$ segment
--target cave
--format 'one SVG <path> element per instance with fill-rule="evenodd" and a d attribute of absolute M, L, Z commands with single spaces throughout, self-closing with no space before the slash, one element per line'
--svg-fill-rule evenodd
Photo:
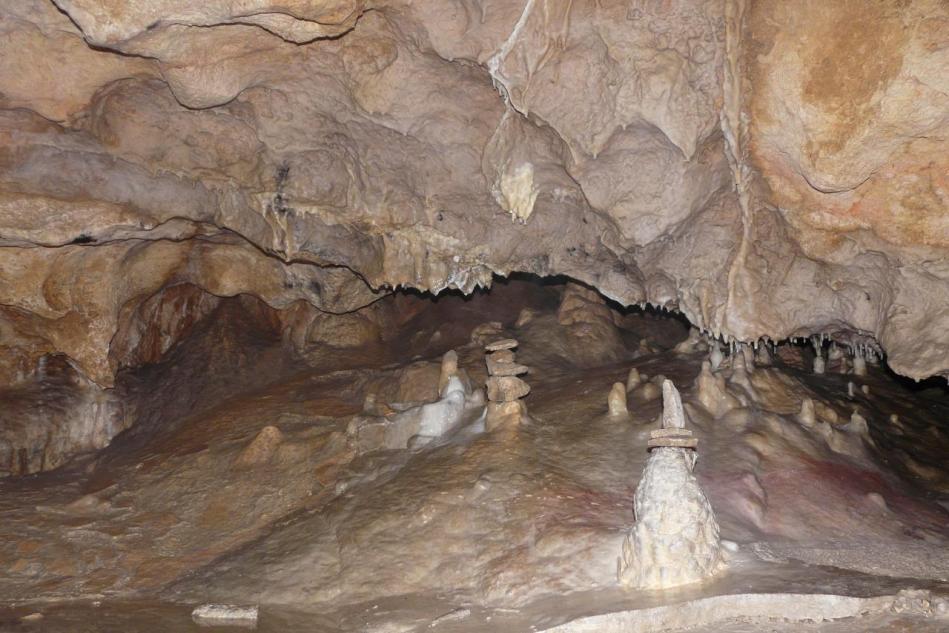
<path fill-rule="evenodd" d="M 944 632 L 949 626 L 949 8 L 943 0 L 518 0 L 150 0 L 8 0 L 0 9 L 0 631 L 460 632 Z"/>

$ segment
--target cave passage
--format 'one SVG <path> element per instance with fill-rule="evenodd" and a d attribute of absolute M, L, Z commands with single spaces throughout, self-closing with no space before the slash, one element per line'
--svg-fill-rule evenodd
<path fill-rule="evenodd" d="M 724 626 L 754 610 L 780 618 L 830 619 L 823 631 L 884 631 L 903 624 L 937 632 L 949 568 L 949 470 L 944 459 L 949 443 L 949 394 L 941 383 L 898 379 L 872 349 L 819 339 L 752 346 L 718 341 L 701 333 L 680 315 L 650 308 L 625 308 L 569 278 L 516 275 L 470 294 L 396 291 L 356 310 L 333 314 L 294 304 L 278 310 L 247 294 L 222 299 L 188 284 L 164 288 L 123 320 L 109 352 L 117 371 L 114 385 L 105 389 L 89 379 L 63 354 L 46 356 L 17 383 L 0 390 L 0 561 L 0 624 L 56 631 L 82 630 L 93 618 L 141 631 L 199 629 L 191 610 L 200 604 L 260 605 L 255 626 L 262 631 L 420 630 L 435 625 L 450 630 L 528 631 L 531 627 L 580 626 L 591 613 L 611 613 L 637 627 L 636 615 L 670 600 L 625 590 L 615 581 L 624 538 L 636 521 L 632 501 L 667 403 L 666 381 L 680 391 L 688 437 L 697 440 L 694 480 L 712 509 L 725 567 L 709 580 L 671 595 L 688 604 L 667 626 Z M 839 628 L 840 592 L 856 600 L 854 628 Z M 870 597 L 891 596 L 883 607 Z"/>

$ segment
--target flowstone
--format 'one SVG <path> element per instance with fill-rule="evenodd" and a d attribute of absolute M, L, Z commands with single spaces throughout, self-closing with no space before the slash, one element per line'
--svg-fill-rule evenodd
<path fill-rule="evenodd" d="M 696 457 L 694 446 L 696 442 L 685 428 L 685 418 L 679 393 L 671 381 L 665 380 L 663 384 L 663 402 L 662 429 L 653 432 L 649 445 L 653 447 L 634 497 L 635 524 L 626 537 L 618 564 L 618 579 L 621 585 L 635 589 L 664 589 L 697 582 L 713 576 L 726 566 L 720 542 L 719 528 L 710 504 L 693 473 Z"/>

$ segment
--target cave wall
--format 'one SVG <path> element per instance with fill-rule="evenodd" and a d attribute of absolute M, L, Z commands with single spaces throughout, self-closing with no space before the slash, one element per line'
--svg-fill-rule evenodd
<path fill-rule="evenodd" d="M 123 364 L 145 359 L 132 351 L 146 304 L 168 287 L 188 283 L 216 296 L 252 295 L 283 311 L 304 302 L 326 313 L 343 313 L 370 304 L 390 287 L 472 290 L 512 271 L 573 276 L 623 304 L 648 303 L 682 311 L 693 323 L 718 335 L 748 340 L 826 333 L 883 347 L 894 370 L 912 377 L 949 373 L 949 158 L 949 6 L 939 0 L 706 0 L 563 2 L 551 0 L 360 1 L 356 0 L 228 1 L 25 0 L 0 6 L 0 326 L 4 383 L 24 378 L 46 353 L 64 353 L 89 379 L 108 387 Z"/>

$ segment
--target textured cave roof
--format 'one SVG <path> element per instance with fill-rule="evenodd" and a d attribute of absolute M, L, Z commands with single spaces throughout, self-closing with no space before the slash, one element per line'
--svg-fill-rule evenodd
<path fill-rule="evenodd" d="M 681 311 L 702 330 L 745 341 L 822 333 L 883 348 L 893 369 L 912 378 L 949 373 L 949 6 L 944 1 L 703 0 L 568 2 L 549 0 L 215 0 L 199 3 L 186 0 L 24 0 L 0 5 L 0 345 L 6 349 L 0 372 L 10 379 L 45 353 L 65 353 L 91 379 L 108 386 L 122 360 L 111 353 L 124 320 L 161 288 L 188 282 L 220 296 L 250 293 L 281 309 L 302 301 L 330 313 L 354 310 L 396 286 L 467 291 L 515 271 L 573 276 L 623 304 L 647 303 Z"/>

